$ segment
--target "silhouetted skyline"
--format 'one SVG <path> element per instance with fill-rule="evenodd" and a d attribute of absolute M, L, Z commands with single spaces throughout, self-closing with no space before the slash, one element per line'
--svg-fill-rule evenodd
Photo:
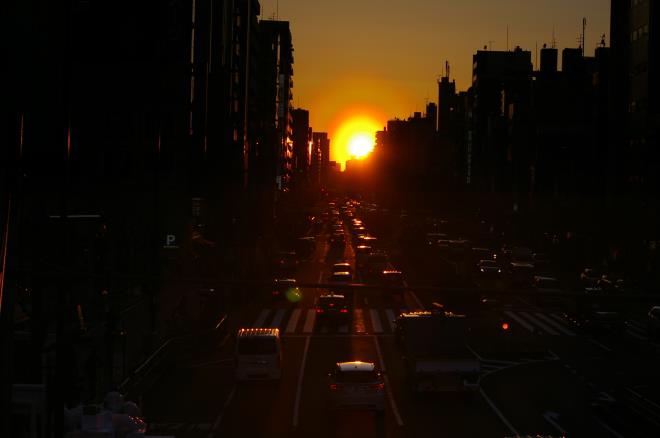
<path fill-rule="evenodd" d="M 536 69 L 536 48 L 552 44 L 553 30 L 557 48 L 578 47 L 583 17 L 587 19 L 585 53 L 591 56 L 604 33 L 609 46 L 610 0 L 587 0 L 576 2 L 567 0 L 518 2 L 511 0 L 496 2 L 481 0 L 466 2 L 431 2 L 424 0 L 401 2 L 365 0 L 358 2 L 343 0 L 328 2 L 311 2 L 304 0 L 261 0 L 261 18 L 268 19 L 276 16 L 290 22 L 295 50 L 294 106 L 310 109 L 310 125 L 316 131 L 328 131 L 331 139 L 344 119 L 358 112 L 367 112 L 384 126 L 387 120 L 394 117 L 408 117 L 416 111 L 423 111 L 427 101 L 436 101 L 436 81 L 444 72 L 445 60 L 450 62 L 450 76 L 456 79 L 457 90 L 466 90 L 471 84 L 472 54 L 488 45 L 493 50 L 506 50 L 508 25 L 508 48 L 513 49 L 517 45 L 532 52 L 532 60 Z"/>

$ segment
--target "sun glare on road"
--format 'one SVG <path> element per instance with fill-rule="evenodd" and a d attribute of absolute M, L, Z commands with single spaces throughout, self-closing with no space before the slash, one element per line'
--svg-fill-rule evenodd
<path fill-rule="evenodd" d="M 373 149 L 374 145 L 374 141 L 373 137 L 366 133 L 359 133 L 354 135 L 350 138 L 348 147 L 351 155 L 357 158 L 361 158 L 365 156 L 370 153 Z"/>

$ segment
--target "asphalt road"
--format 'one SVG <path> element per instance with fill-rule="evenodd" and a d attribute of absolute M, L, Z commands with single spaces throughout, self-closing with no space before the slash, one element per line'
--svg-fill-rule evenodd
<path fill-rule="evenodd" d="M 248 327 L 267 326 L 279 327 L 283 337 L 283 372 L 281 381 L 237 383 L 233 380 L 232 337 L 225 338 L 219 346 L 182 348 L 176 360 L 152 379 L 152 384 L 144 390 L 141 401 L 150 434 L 183 437 L 391 437 L 444 436 L 495 437 L 531 434 L 582 436 L 658 436 L 660 429 L 657 371 L 660 367 L 660 349 L 629 324 L 628 330 L 618 335 L 595 336 L 575 329 L 554 309 L 537 306 L 524 299 L 514 299 L 494 309 L 474 315 L 469 345 L 482 362 L 481 390 L 472 400 L 448 393 L 425 397 L 414 396 L 409 390 L 400 352 L 394 341 L 391 322 L 401 309 L 378 290 L 355 290 L 353 313 L 349 323 L 333 326 L 320 326 L 315 322 L 314 301 L 321 290 L 306 287 L 301 301 L 295 304 L 269 301 L 267 292 L 237 325 Z M 334 363 L 343 360 L 375 361 L 385 372 L 387 400 L 385 415 L 381 418 L 371 412 L 347 411 L 335 414 L 328 408 L 326 375 Z M 295 278 L 302 284 L 328 281 L 332 261 L 329 256 L 326 233 L 319 235 L 316 253 L 299 267 Z M 431 284 L 437 275 L 437 260 L 427 256 L 423 263 L 407 263 L 404 273 L 411 282 Z M 431 308 L 438 299 L 432 292 L 405 292 L 405 309 Z M 348 244 L 342 257 L 354 264 L 353 248 Z M 501 330 L 502 320 L 510 322 L 509 330 Z"/>

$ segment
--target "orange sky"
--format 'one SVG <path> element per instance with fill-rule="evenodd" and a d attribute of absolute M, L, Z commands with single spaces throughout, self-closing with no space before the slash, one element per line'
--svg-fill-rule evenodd
<path fill-rule="evenodd" d="M 373 120 L 380 130 L 392 117 L 406 118 L 416 111 L 424 111 L 427 101 L 437 102 L 437 80 L 443 73 L 446 59 L 450 63 L 452 79 L 456 80 L 458 90 L 467 90 L 471 81 L 472 54 L 490 43 L 493 50 L 507 50 L 507 25 L 509 29 L 509 49 L 518 45 L 531 52 L 535 62 L 535 46 L 552 43 L 553 29 L 557 48 L 576 47 L 583 17 L 587 17 L 586 52 L 591 56 L 603 33 L 609 42 L 609 22 L 610 0 L 498 0 L 450 0 L 440 1 L 418 0 L 335 0 L 329 1 L 307 0 L 260 0 L 263 19 L 279 18 L 290 22 L 294 51 L 294 106 L 310 110 L 310 124 L 314 131 L 328 131 L 331 141 L 331 159 L 341 161 L 347 160 L 346 144 L 341 144 L 336 138 L 343 121 L 357 114 Z"/>

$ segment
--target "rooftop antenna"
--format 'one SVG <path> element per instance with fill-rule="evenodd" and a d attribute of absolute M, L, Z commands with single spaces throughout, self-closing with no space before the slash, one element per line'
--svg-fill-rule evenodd
<path fill-rule="evenodd" d="M 492 49 L 492 43 L 496 42 L 493 40 L 488 40 L 487 42 L 487 46 L 488 47 L 484 46 L 484 50 L 488 49 L 488 51 L 491 51 Z"/>
<path fill-rule="evenodd" d="M 509 25 L 507 25 L 506 28 L 506 50 L 509 51 Z"/>
<path fill-rule="evenodd" d="M 582 32 L 580 38 L 580 47 L 582 51 L 582 55 L 584 58 L 585 50 L 585 39 L 586 21 L 586 17 L 583 17 L 582 22 Z"/>
<path fill-rule="evenodd" d="M 552 37 L 551 48 L 555 49 L 556 47 L 555 29 L 555 25 L 553 23 L 552 33 Z"/>
<path fill-rule="evenodd" d="M 445 62 L 445 66 L 446 76 L 448 80 L 450 76 L 450 66 L 448 60 L 446 60 Z"/>
<path fill-rule="evenodd" d="M 605 41 L 606 35 L 604 34 L 601 35 L 600 47 L 605 47 L 606 45 Z"/>
<path fill-rule="evenodd" d="M 539 42 L 535 41 L 535 64 L 537 71 L 538 69 L 538 53 L 539 55 L 538 48 L 538 43 Z"/>
<path fill-rule="evenodd" d="M 277 0 L 276 3 L 276 19 L 279 20 L 279 0 Z"/>

